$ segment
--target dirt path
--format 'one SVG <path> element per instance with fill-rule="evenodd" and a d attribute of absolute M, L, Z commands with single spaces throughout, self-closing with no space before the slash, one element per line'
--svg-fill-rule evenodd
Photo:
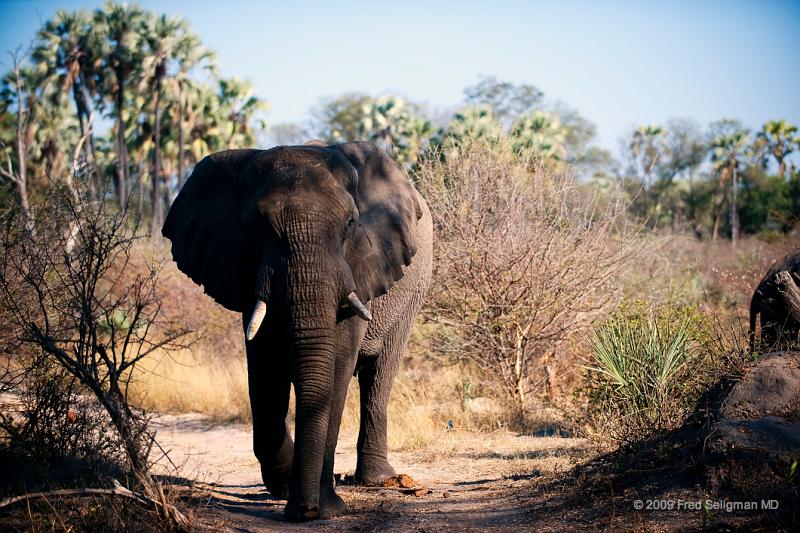
<path fill-rule="evenodd" d="M 407 474 L 430 491 L 421 496 L 405 495 L 390 489 L 368 489 L 344 485 L 336 488 L 351 510 L 346 516 L 304 524 L 290 524 L 283 521 L 282 512 L 285 502 L 273 499 L 264 491 L 257 462 L 251 451 L 251 433 L 249 427 L 233 425 L 212 426 L 198 415 L 161 416 L 157 422 L 159 441 L 179 470 L 179 476 L 194 482 L 195 522 L 201 529 L 232 531 L 292 531 L 296 530 L 399 531 L 417 530 L 434 531 L 484 530 L 493 531 L 517 530 L 531 521 L 521 500 L 525 491 L 538 476 L 564 471 L 591 453 L 584 439 L 520 436 L 505 431 L 488 434 L 444 432 L 435 445 L 418 452 L 392 452 L 390 458 L 398 472 Z M 342 435 L 336 454 L 336 473 L 351 474 L 355 467 L 355 435 Z M 161 459 L 161 472 L 174 471 Z"/>

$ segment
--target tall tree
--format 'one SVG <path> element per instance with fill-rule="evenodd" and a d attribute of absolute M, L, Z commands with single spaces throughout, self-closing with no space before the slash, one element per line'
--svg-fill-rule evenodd
<path fill-rule="evenodd" d="M 390 95 L 384 95 L 364 104 L 362 111 L 363 115 L 359 124 L 360 138 L 367 139 L 377 143 L 390 153 L 400 164 L 407 168 L 413 167 L 416 163 L 423 148 L 429 143 L 433 133 L 433 127 L 430 121 L 420 115 L 416 106 L 408 102 L 403 98 Z"/>
<path fill-rule="evenodd" d="M 311 129 L 314 134 L 326 142 L 333 143 L 360 140 L 362 129 L 361 123 L 363 119 L 365 106 L 371 105 L 372 97 L 362 93 L 347 93 L 335 98 L 323 100 L 312 110 Z"/>
<path fill-rule="evenodd" d="M 640 184 L 636 194 L 641 200 L 641 216 L 648 221 L 652 215 L 650 197 L 655 165 L 663 154 L 665 150 L 664 141 L 664 127 L 653 125 L 641 125 L 632 132 L 628 139 L 623 141 L 628 161 L 628 172 Z M 651 224 L 655 224 L 655 220 L 651 220 Z"/>
<path fill-rule="evenodd" d="M 114 128 L 116 160 L 116 189 L 120 209 L 124 209 L 128 197 L 129 169 L 125 122 L 126 118 L 126 89 L 142 60 L 141 39 L 141 29 L 144 18 L 144 11 L 136 5 L 119 4 L 108 0 L 102 8 L 95 11 L 93 21 L 96 27 L 101 28 L 106 37 L 101 68 L 101 78 L 104 83 L 104 90 L 112 101 L 113 113 L 115 124 Z"/>
<path fill-rule="evenodd" d="M 685 180 L 686 187 L 684 196 L 685 204 L 679 207 L 685 209 L 686 218 L 694 224 L 696 223 L 697 195 L 695 180 L 697 172 L 708 156 L 710 146 L 698 123 L 688 118 L 675 118 L 667 121 L 664 130 L 664 155 L 655 164 L 655 173 L 658 178 L 654 193 L 654 202 L 659 204 L 662 200 L 673 203 L 669 207 L 674 230 L 675 221 L 679 205 L 674 204 L 680 200 L 675 179 L 680 178 Z"/>
<path fill-rule="evenodd" d="M 146 82 L 152 92 L 152 121 L 153 143 L 151 196 L 152 215 L 150 232 L 152 236 L 157 235 L 162 222 L 164 210 L 163 191 L 163 183 L 161 153 L 161 101 L 163 90 L 164 80 L 168 73 L 169 63 L 173 58 L 180 41 L 187 34 L 187 24 L 184 20 L 163 15 L 159 16 L 151 15 L 144 18 L 142 29 L 147 46 L 146 53 L 142 66 Z"/>
<path fill-rule="evenodd" d="M 177 65 L 177 71 L 174 77 L 170 78 L 168 89 L 176 104 L 177 112 L 176 121 L 177 137 L 176 141 L 178 149 L 177 158 L 177 167 L 178 189 L 182 188 L 185 178 L 185 165 L 186 161 L 185 150 L 185 132 L 188 109 L 197 92 L 194 81 L 191 76 L 194 69 L 201 65 L 211 73 L 216 73 L 216 67 L 214 63 L 215 56 L 214 52 L 202 46 L 200 39 L 195 35 L 187 31 L 178 39 L 174 48 L 174 58 Z"/>
<path fill-rule="evenodd" d="M 767 121 L 758 134 L 758 138 L 763 141 L 765 148 L 774 158 L 778 166 L 778 174 L 781 178 L 785 177 L 786 169 L 786 158 L 794 151 L 800 148 L 800 136 L 797 135 L 798 130 L 797 126 L 789 123 L 785 120 Z"/>
<path fill-rule="evenodd" d="M 33 217 L 29 201 L 27 181 L 27 163 L 28 139 L 31 125 L 29 113 L 26 104 L 26 93 L 31 89 L 24 86 L 21 58 L 16 52 L 12 57 L 13 64 L 11 73 L 4 81 L 4 85 L 10 86 L 10 91 L 4 90 L 4 112 L 8 109 L 9 100 L 13 101 L 16 118 L 14 126 L 14 138 L 16 153 L 16 170 L 14 170 L 10 154 L 5 153 L 5 160 L 0 168 L 0 176 L 11 182 L 15 187 L 19 210 L 26 227 L 31 230 L 33 226 Z M 11 98 L 6 96 L 10 92 Z"/>
<path fill-rule="evenodd" d="M 237 148 L 250 147 L 255 143 L 257 134 L 265 130 L 266 124 L 263 114 L 268 108 L 267 103 L 262 99 L 254 95 L 253 87 L 251 82 L 237 78 L 219 79 L 219 91 L 218 96 L 223 129 L 223 138 L 228 148 Z"/>
<path fill-rule="evenodd" d="M 495 142 L 503 137 L 503 130 L 501 125 L 489 106 L 485 105 L 473 105 L 465 108 L 455 114 L 453 119 L 448 126 L 446 134 L 446 138 L 453 142 L 457 142 L 464 139 L 480 139 L 489 142 Z"/>
<path fill-rule="evenodd" d="M 721 176 L 720 183 L 724 183 L 729 175 L 731 183 L 731 208 L 730 213 L 732 246 L 736 247 L 738 235 L 738 211 L 737 196 L 739 185 L 738 181 L 740 166 L 750 142 L 749 134 L 746 130 L 742 129 L 733 132 L 728 135 L 721 135 L 715 138 L 712 143 L 712 163 Z M 715 221 L 713 233 L 713 238 L 717 239 L 721 214 L 721 208 L 719 208 Z"/>
<path fill-rule="evenodd" d="M 103 39 L 102 28 L 91 25 L 91 17 L 84 11 L 67 12 L 62 10 L 57 13 L 53 20 L 46 22 L 44 28 L 38 34 L 39 42 L 33 53 L 33 58 L 37 65 L 37 71 L 48 74 L 52 81 L 56 81 L 61 89 L 72 93 L 82 138 L 85 138 L 86 159 L 92 163 L 89 181 L 90 196 L 94 199 L 98 198 L 100 184 L 94 148 L 94 138 L 92 124 L 92 111 L 91 94 L 94 92 Z"/>

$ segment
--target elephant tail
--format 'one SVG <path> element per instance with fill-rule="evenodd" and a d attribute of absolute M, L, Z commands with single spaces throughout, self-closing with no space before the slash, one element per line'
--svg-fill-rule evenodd
<path fill-rule="evenodd" d="M 760 299 L 759 292 L 757 289 L 753 295 L 750 305 L 749 324 L 749 348 L 751 354 L 755 353 L 755 342 L 756 324 L 757 316 L 760 312 Z"/>

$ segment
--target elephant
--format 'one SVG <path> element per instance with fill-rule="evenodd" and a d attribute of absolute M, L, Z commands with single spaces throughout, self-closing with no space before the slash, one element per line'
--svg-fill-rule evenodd
<path fill-rule="evenodd" d="M 760 346 L 768 352 L 788 347 L 797 342 L 800 331 L 800 288 L 800 250 L 791 253 L 771 267 L 759 283 L 752 296 L 750 307 L 749 339 L 751 354 L 756 348 L 756 323 L 759 314 L 761 323 Z"/>
<path fill-rule="evenodd" d="M 283 514 L 290 521 L 330 518 L 348 510 L 334 488 L 334 454 L 349 381 L 356 374 L 360 392 L 360 425 L 357 444 L 356 482 L 375 485 L 396 474 L 387 457 L 387 402 L 416 313 L 420 310 L 431 280 L 433 226 L 429 207 L 403 171 L 381 148 L 365 141 L 331 145 L 315 141 L 298 146 L 229 150 L 209 155 L 198 163 L 169 210 L 161 233 L 171 241 L 171 254 L 179 269 L 204 288 L 205 293 L 229 310 L 242 313 L 253 424 L 253 447 L 266 488 L 276 499 L 288 499 Z M 296 400 L 294 442 L 287 428 L 290 385 L 294 386 Z"/>

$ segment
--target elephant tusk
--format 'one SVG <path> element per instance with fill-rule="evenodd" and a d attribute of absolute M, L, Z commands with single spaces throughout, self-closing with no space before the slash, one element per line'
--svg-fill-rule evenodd
<path fill-rule="evenodd" d="M 362 303 L 354 291 L 347 295 L 347 299 L 350 305 L 362 319 L 368 321 L 372 321 L 372 316 L 370 312 L 363 303 Z"/>
<path fill-rule="evenodd" d="M 257 333 L 262 323 L 267 311 L 267 303 L 262 300 L 258 300 L 254 309 L 246 331 L 246 337 L 247 341 L 251 341 Z"/>

